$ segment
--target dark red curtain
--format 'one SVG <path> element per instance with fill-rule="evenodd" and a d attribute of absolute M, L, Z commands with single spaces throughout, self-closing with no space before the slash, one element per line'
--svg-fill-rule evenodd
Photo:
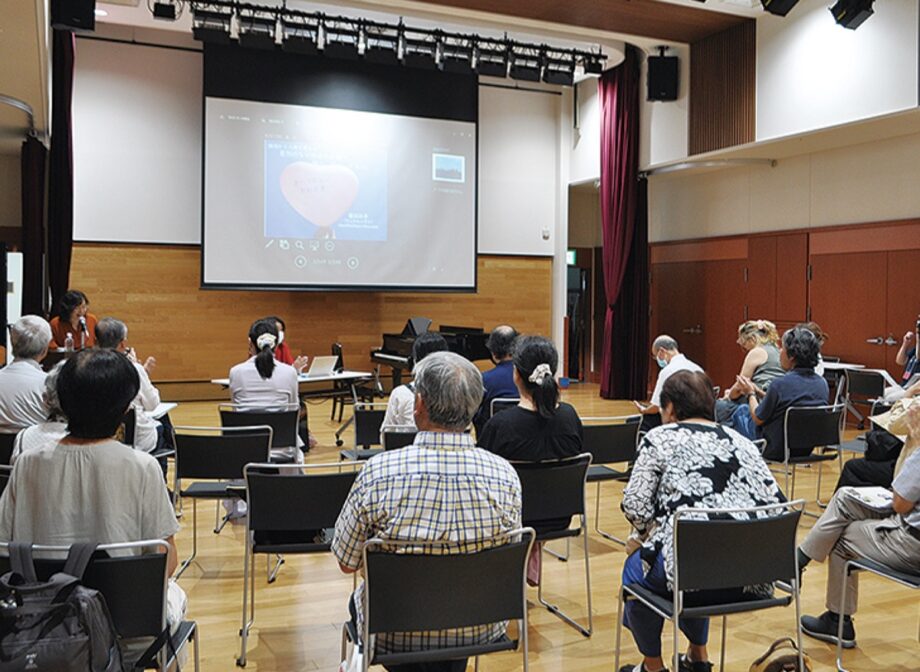
<path fill-rule="evenodd" d="M 601 377 L 601 397 L 613 398 L 615 394 L 615 377 L 624 374 L 615 367 L 614 344 L 616 310 L 632 249 L 634 235 L 638 180 L 639 100 L 640 77 L 638 49 L 627 45 L 625 61 L 615 68 L 604 72 L 599 81 L 599 93 L 601 109 L 601 155 L 600 190 L 603 243 L 603 270 L 607 307 L 605 320 Z"/>
<path fill-rule="evenodd" d="M 55 30 L 52 49 L 52 96 L 48 218 L 48 240 L 47 261 L 52 310 L 68 288 L 73 238 L 73 177 L 72 154 L 72 99 L 75 51 L 75 40 L 72 32 Z"/>
<path fill-rule="evenodd" d="M 21 150 L 21 202 L 23 267 L 22 314 L 45 315 L 44 271 L 43 269 L 44 237 L 45 178 L 47 155 L 47 149 L 36 137 L 29 137 L 23 144 Z"/>

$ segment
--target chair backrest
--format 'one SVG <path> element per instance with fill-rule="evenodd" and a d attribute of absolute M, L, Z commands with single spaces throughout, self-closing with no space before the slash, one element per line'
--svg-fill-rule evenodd
<path fill-rule="evenodd" d="M 138 542 L 100 545 L 86 569 L 82 582 L 85 586 L 100 591 L 104 597 L 116 630 L 121 637 L 158 636 L 166 626 L 167 557 L 168 545 L 162 539 Z M 33 546 L 33 554 L 45 556 L 35 560 L 36 574 L 42 580 L 63 569 L 69 546 Z M 0 575 L 10 571 L 8 543 L 0 543 Z"/>
<path fill-rule="evenodd" d="M 530 526 L 541 521 L 561 519 L 585 513 L 584 487 L 588 468 L 591 463 L 591 453 L 584 453 L 577 456 L 560 460 L 540 462 L 516 462 L 512 464 L 518 474 L 522 488 L 522 520 L 524 525 Z"/>
<path fill-rule="evenodd" d="M 413 426 L 404 428 L 392 427 L 382 432 L 382 442 L 384 450 L 393 450 L 412 445 L 417 434 L 417 429 Z"/>
<path fill-rule="evenodd" d="M 283 470 L 269 463 L 247 465 L 245 469 L 248 509 L 248 526 L 251 531 L 294 531 L 333 528 L 354 482 L 361 464 L 357 462 L 342 462 L 330 465 L 322 464 L 298 467 L 300 473 L 291 473 L 293 468 L 285 466 Z M 315 473 L 323 469 L 347 469 L 345 472 Z"/>
<path fill-rule="evenodd" d="M 502 411 L 512 408 L 518 405 L 520 401 L 520 398 L 496 398 L 491 400 L 490 405 L 490 413 L 489 417 L 491 417 Z"/>
<path fill-rule="evenodd" d="M 258 427 L 267 426 L 272 428 L 272 448 L 290 448 L 297 445 L 297 424 L 299 420 L 300 408 L 296 403 L 289 406 L 277 408 L 237 408 L 233 406 L 221 405 L 220 410 L 220 424 L 224 427 Z"/>
<path fill-rule="evenodd" d="M 184 478 L 225 480 L 242 479 L 245 465 L 252 463 L 268 463 L 271 444 L 272 428 L 266 425 L 258 426 L 211 428 L 207 427 L 186 427 L 178 426 L 174 428 L 174 438 L 176 450 L 175 467 L 176 480 Z"/>
<path fill-rule="evenodd" d="M 12 471 L 12 467 L 7 465 L 0 465 L 0 495 L 1 497 L 9 481 Z"/>
<path fill-rule="evenodd" d="M 864 397 L 868 399 L 875 399 L 884 397 L 886 384 L 883 375 L 875 371 L 870 371 L 854 369 L 847 369 L 845 372 L 847 384 L 847 399 L 851 401 L 851 395 L 855 395 L 859 397 Z"/>
<path fill-rule="evenodd" d="M 355 446 L 369 446 L 381 444 L 381 429 L 385 416 L 386 404 L 357 404 L 354 410 Z"/>
<path fill-rule="evenodd" d="M 0 433 L 0 465 L 10 465 L 12 453 L 14 447 L 14 443 L 18 433 Z"/>
<path fill-rule="evenodd" d="M 344 371 L 344 364 L 343 347 L 340 343 L 336 342 L 331 345 L 331 355 L 337 357 L 337 360 L 334 367 L 334 371 Z"/>
<path fill-rule="evenodd" d="M 804 506 L 803 499 L 790 502 L 746 509 L 682 509 L 675 513 L 674 540 L 675 586 L 678 591 L 727 589 L 778 581 L 789 581 L 797 576 L 796 547 L 796 531 Z M 713 565 L 711 550 L 719 549 L 720 561 Z M 740 520 L 732 517 L 731 513 L 748 517 Z M 702 515 L 717 519 L 694 519 Z"/>
<path fill-rule="evenodd" d="M 121 430 L 121 442 L 129 446 L 134 446 L 136 430 L 136 411 L 134 408 L 130 408 L 125 414 L 120 428 Z"/>
<path fill-rule="evenodd" d="M 641 415 L 607 418 L 583 418 L 583 448 L 592 455 L 592 464 L 601 464 L 631 462 L 636 459 L 638 442 L 638 434 L 641 423 Z M 600 424 L 589 424 L 595 422 Z"/>
<path fill-rule="evenodd" d="M 445 543 L 421 544 L 417 542 L 385 542 L 388 547 L 403 546 L 410 548 L 410 552 L 385 552 L 378 550 L 384 542 L 373 538 L 364 547 L 366 634 L 394 632 L 428 631 L 472 626 L 523 618 L 526 607 L 525 566 L 535 534 L 532 529 L 524 527 L 489 543 L 499 543 L 505 539 L 510 541 L 478 552 L 457 554 L 438 554 L 436 549 Z"/>
<path fill-rule="evenodd" d="M 784 421 L 784 433 L 786 450 L 790 456 L 807 454 L 817 447 L 840 445 L 841 440 L 842 424 L 845 411 L 845 404 L 837 404 L 808 407 L 791 407 L 786 410 Z"/>

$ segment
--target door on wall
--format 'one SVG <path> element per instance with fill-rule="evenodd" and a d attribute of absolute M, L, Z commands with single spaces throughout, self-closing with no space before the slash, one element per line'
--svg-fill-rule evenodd
<path fill-rule="evenodd" d="M 697 363 L 704 367 L 714 384 L 725 389 L 733 383 L 743 361 L 744 353 L 737 343 L 737 327 L 745 318 L 744 272 L 746 261 L 734 259 L 702 262 L 703 283 L 701 300 L 703 351 Z"/>
<path fill-rule="evenodd" d="M 677 340 L 681 352 L 694 361 L 700 362 L 705 354 L 702 308 L 706 300 L 703 294 L 706 283 L 706 275 L 702 264 L 698 262 L 655 263 L 652 268 L 652 339 L 666 333 Z M 657 375 L 653 367 L 650 375 L 654 379 Z"/>
<path fill-rule="evenodd" d="M 920 269 L 920 250 L 900 250 L 888 252 L 887 294 L 889 298 L 887 308 L 887 331 L 881 335 L 885 337 L 885 359 L 887 367 L 898 381 L 903 368 L 896 364 L 895 359 L 906 331 L 916 329 L 920 313 L 920 282 L 918 282 L 918 269 Z"/>

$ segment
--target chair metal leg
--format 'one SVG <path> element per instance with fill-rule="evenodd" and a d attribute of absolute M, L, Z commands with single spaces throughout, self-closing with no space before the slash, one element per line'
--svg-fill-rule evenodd
<path fill-rule="evenodd" d="M 600 496 L 601 495 L 600 488 L 601 482 L 597 481 L 596 506 L 594 528 L 597 533 L 603 537 L 613 542 L 625 547 L 626 541 L 599 528 L 599 522 Z"/>
<path fill-rule="evenodd" d="M 244 573 L 243 592 L 242 611 L 240 635 L 241 639 L 241 652 L 235 663 L 240 667 L 245 667 L 247 662 L 247 656 L 248 636 L 254 620 L 255 594 L 254 577 L 254 556 L 251 545 L 252 541 L 249 531 L 247 529 L 244 556 Z M 249 609 L 249 619 L 247 622 L 247 605 Z"/>
<path fill-rule="evenodd" d="M 215 523 L 214 534 L 220 534 L 225 525 L 229 522 L 232 511 L 232 509 L 224 515 L 222 520 L 220 516 L 221 500 L 217 500 L 217 503 L 215 511 Z"/>
<path fill-rule="evenodd" d="M 528 624 L 526 604 L 526 596 L 525 594 L 524 603 L 523 616 L 520 622 L 520 632 L 519 636 L 521 641 L 523 660 L 523 672 L 528 672 L 529 668 L 529 643 Z"/>
<path fill-rule="evenodd" d="M 479 672 L 479 656 L 474 657 L 474 670 L 475 672 Z"/>
<path fill-rule="evenodd" d="M 680 652 L 679 648 L 680 640 L 679 636 L 680 632 L 679 627 L 679 615 L 675 612 L 672 619 L 673 635 L 673 669 L 680 671 Z"/>
<path fill-rule="evenodd" d="M 836 656 L 836 669 L 840 672 L 847 672 L 842 660 L 843 652 L 843 645 L 842 647 L 843 636 L 844 616 L 841 612 L 838 617 Z M 840 604 L 844 605 L 846 600 L 846 596 L 849 572 L 850 568 L 850 562 L 845 563 L 841 578 L 842 584 Z M 833 577 L 828 577 L 829 581 Z"/>
<path fill-rule="evenodd" d="M 195 672 L 199 672 L 200 668 L 199 641 L 199 631 L 196 625 L 194 632 L 193 644 L 194 660 L 194 668 Z"/>
<path fill-rule="evenodd" d="M 721 636 L 720 657 L 719 668 L 720 672 L 724 672 L 725 668 L 725 654 L 726 646 L 727 624 L 727 615 L 722 615 L 722 631 Z"/>
<path fill-rule="evenodd" d="M 795 616 L 796 622 L 795 626 L 796 632 L 796 644 L 798 651 L 798 669 L 802 671 L 806 669 L 804 663 L 804 656 L 802 639 L 801 618 L 800 591 L 800 580 L 797 575 L 792 584 L 794 592 Z M 795 564 L 798 572 L 798 563 Z"/>
<path fill-rule="evenodd" d="M 544 582 L 542 575 L 538 588 L 538 599 L 539 603 L 556 616 L 573 627 L 586 637 L 591 637 L 593 630 L 593 620 L 591 596 L 590 581 L 590 566 L 588 553 L 587 530 L 587 521 L 585 516 L 582 516 L 582 526 L 581 533 L 584 537 L 585 568 L 588 612 L 588 627 L 586 628 L 580 624 L 564 612 L 559 609 L 558 605 L 552 604 L 543 599 L 542 592 Z"/>
<path fill-rule="evenodd" d="M 624 603 L 624 593 L 621 587 L 618 593 L 616 624 L 615 662 L 613 670 L 618 671 L 620 668 L 621 634 L 622 634 Z"/>
<path fill-rule="evenodd" d="M 192 529 L 193 539 L 193 547 L 191 555 L 182 562 L 175 575 L 176 581 L 195 559 L 197 555 L 197 499 L 193 498 L 192 500 L 193 510 L 193 525 Z"/>
<path fill-rule="evenodd" d="M 543 551 L 561 561 L 566 562 L 568 561 L 570 554 L 570 538 L 566 538 L 566 550 L 565 555 L 560 554 L 552 549 L 548 548 L 547 544 L 543 544 Z"/>
<path fill-rule="evenodd" d="M 273 568 L 270 564 L 270 556 L 266 554 L 266 560 L 268 572 L 267 583 L 271 584 L 275 581 L 282 565 L 284 564 L 285 560 L 283 556 L 279 554 L 276 554 L 276 562 Z"/>

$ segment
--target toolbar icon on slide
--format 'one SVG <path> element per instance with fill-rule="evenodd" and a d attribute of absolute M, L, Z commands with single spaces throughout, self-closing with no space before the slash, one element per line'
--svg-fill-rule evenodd
<path fill-rule="evenodd" d="M 279 245 L 280 249 L 284 250 L 288 250 L 290 246 L 289 241 L 285 239 L 283 239 L 279 241 Z"/>
<path fill-rule="evenodd" d="M 304 268 L 307 262 L 306 258 L 300 255 L 296 257 L 294 261 L 295 265 L 299 268 Z"/>
<path fill-rule="evenodd" d="M 359 262 L 358 258 L 354 257 L 349 257 L 346 262 L 347 268 L 351 270 L 355 270 L 359 267 Z"/>

